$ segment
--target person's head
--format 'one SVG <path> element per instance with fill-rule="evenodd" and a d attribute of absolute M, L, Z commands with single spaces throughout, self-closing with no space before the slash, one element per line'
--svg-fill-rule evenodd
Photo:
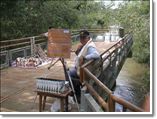
<path fill-rule="evenodd" d="M 80 32 L 80 40 L 81 44 L 85 45 L 90 39 L 90 35 L 88 31 L 87 30 L 83 30 L 81 31 Z"/>
<path fill-rule="evenodd" d="M 48 26 L 50 27 L 48 29 L 54 28 L 52 26 Z"/>

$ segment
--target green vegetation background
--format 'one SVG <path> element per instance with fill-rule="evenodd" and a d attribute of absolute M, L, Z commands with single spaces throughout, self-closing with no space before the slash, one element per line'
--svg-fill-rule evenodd
<path fill-rule="evenodd" d="M 149 75 L 150 53 L 150 1 L 137 0 L 131 1 L 127 1 L 120 3 L 117 9 L 112 9 L 114 1 L 107 5 L 103 0 L 96 2 L 93 0 L 70 0 L 72 1 L 66 0 L 9 0 L 1 0 L 0 12 L 1 14 L 1 36 L 0 40 L 5 40 L 18 38 L 37 35 L 47 31 L 48 27 L 51 26 L 55 28 L 81 29 L 82 28 L 107 28 L 108 26 L 117 24 L 123 26 L 126 32 L 132 32 L 134 37 L 133 54 L 134 59 L 138 62 L 146 64 L 146 68 L 148 68 L 148 72 L 145 73 L 144 79 L 149 79 Z"/>

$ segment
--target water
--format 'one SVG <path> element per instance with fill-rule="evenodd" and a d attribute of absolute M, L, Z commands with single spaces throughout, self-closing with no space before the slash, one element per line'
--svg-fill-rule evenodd
<path fill-rule="evenodd" d="M 145 73 L 147 69 L 145 65 L 142 65 L 135 62 L 132 58 L 128 58 L 123 66 L 122 70 L 120 71 L 119 75 L 116 80 L 117 82 L 116 88 L 114 94 L 134 104 L 140 108 L 144 100 L 145 96 L 148 91 L 146 90 L 149 88 L 145 81 L 143 79 L 144 73 Z M 116 111 L 122 111 L 122 106 L 118 104 L 116 104 Z"/>

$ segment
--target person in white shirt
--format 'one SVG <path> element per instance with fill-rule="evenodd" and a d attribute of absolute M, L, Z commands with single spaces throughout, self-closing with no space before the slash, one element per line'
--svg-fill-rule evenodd
<path fill-rule="evenodd" d="M 75 91 L 76 96 L 79 103 L 80 103 L 81 89 L 80 91 L 81 84 L 79 78 L 79 76 L 80 72 L 79 74 L 80 69 L 79 71 L 81 65 L 86 61 L 88 61 L 92 59 L 99 59 L 100 57 L 100 55 L 96 48 L 96 47 L 90 36 L 89 32 L 87 30 L 84 30 L 80 31 L 80 41 L 81 45 L 79 45 L 79 46 L 75 53 L 76 53 L 77 57 L 76 55 L 75 66 L 71 68 L 70 67 L 69 73 L 70 71 L 70 76 L 71 76 Z"/>

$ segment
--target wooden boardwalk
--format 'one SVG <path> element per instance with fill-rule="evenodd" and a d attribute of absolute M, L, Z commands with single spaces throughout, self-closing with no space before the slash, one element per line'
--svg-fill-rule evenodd
<path fill-rule="evenodd" d="M 111 90 L 110 89 L 112 88 L 116 78 L 119 73 L 130 50 L 133 43 L 132 39 L 132 35 L 127 34 L 129 35 L 124 36 L 120 41 L 114 42 L 95 42 L 97 48 L 101 55 L 101 60 L 97 65 L 97 62 L 95 66 L 93 60 L 88 62 L 81 67 L 80 73 L 80 77 L 81 81 L 85 80 L 85 85 L 86 85 L 89 92 L 98 99 L 98 100 L 99 101 L 94 103 L 98 103 L 107 111 L 115 111 L 114 108 L 115 102 L 120 103 L 125 109 L 128 108 L 133 111 L 142 111 L 142 110 L 126 101 L 119 98 L 113 95 Z M 52 78 L 56 79 L 65 80 L 63 68 L 61 62 L 57 62 L 50 70 L 47 69 L 49 65 L 46 65 L 39 68 L 30 69 L 11 67 L 1 70 L 1 106 L 1 111 L 4 112 L 10 111 L 13 112 L 38 112 L 38 97 L 36 96 L 36 92 L 34 92 L 36 88 L 36 78 L 43 77 L 48 78 Z M 69 67 L 72 67 L 74 63 L 74 59 L 75 55 L 73 51 L 71 54 L 71 59 L 65 59 Z M 47 103 L 45 109 L 49 112 L 52 104 L 55 100 L 54 98 L 48 98 Z M 94 80 L 98 86 L 95 91 L 93 88 L 94 85 L 87 82 L 90 80 Z M 105 102 L 104 93 L 105 91 L 109 96 L 109 102 Z M 99 78 L 95 76 L 95 72 L 98 72 L 96 71 L 101 72 L 100 79 Z M 71 104 L 72 108 L 73 109 L 69 111 L 81 111 L 77 110 L 75 105 Z M 77 45 L 76 45 L 72 47 L 72 49 L 76 49 Z M 100 93 L 99 89 L 102 88 L 103 92 Z M 88 112 L 88 108 L 87 110 L 81 109 Z M 91 96 L 92 95 L 88 95 L 87 97 Z M 85 77 L 88 76 L 88 78 Z M 95 70 L 90 70 L 93 69 Z"/>
<path fill-rule="evenodd" d="M 58 79 L 65 80 L 64 76 L 64 72 L 62 66 L 62 65 L 59 61 L 56 65 L 49 70 L 47 70 L 48 65 L 43 66 L 39 68 L 30 69 L 11 67 L 9 67 L 5 69 L 1 70 L 1 111 L 4 112 L 28 112 L 32 112 L 37 111 L 38 113 L 38 96 L 36 100 L 35 100 L 36 96 L 36 94 L 34 91 L 36 87 L 36 78 L 38 77 L 42 77 L 53 78 Z M 97 41 L 96 45 L 99 50 L 100 54 L 101 53 L 106 49 L 110 47 L 116 43 L 103 43 L 105 44 L 99 43 Z M 73 66 L 75 54 L 73 53 L 71 53 L 71 59 L 66 59 L 66 61 L 69 67 Z M 45 111 L 50 111 L 50 107 L 53 102 L 56 99 L 48 98 L 48 103 L 46 106 Z M 74 106 L 72 106 L 72 111 L 77 111 L 76 107 Z M 75 50 L 77 46 L 76 44 L 73 48 Z"/>

